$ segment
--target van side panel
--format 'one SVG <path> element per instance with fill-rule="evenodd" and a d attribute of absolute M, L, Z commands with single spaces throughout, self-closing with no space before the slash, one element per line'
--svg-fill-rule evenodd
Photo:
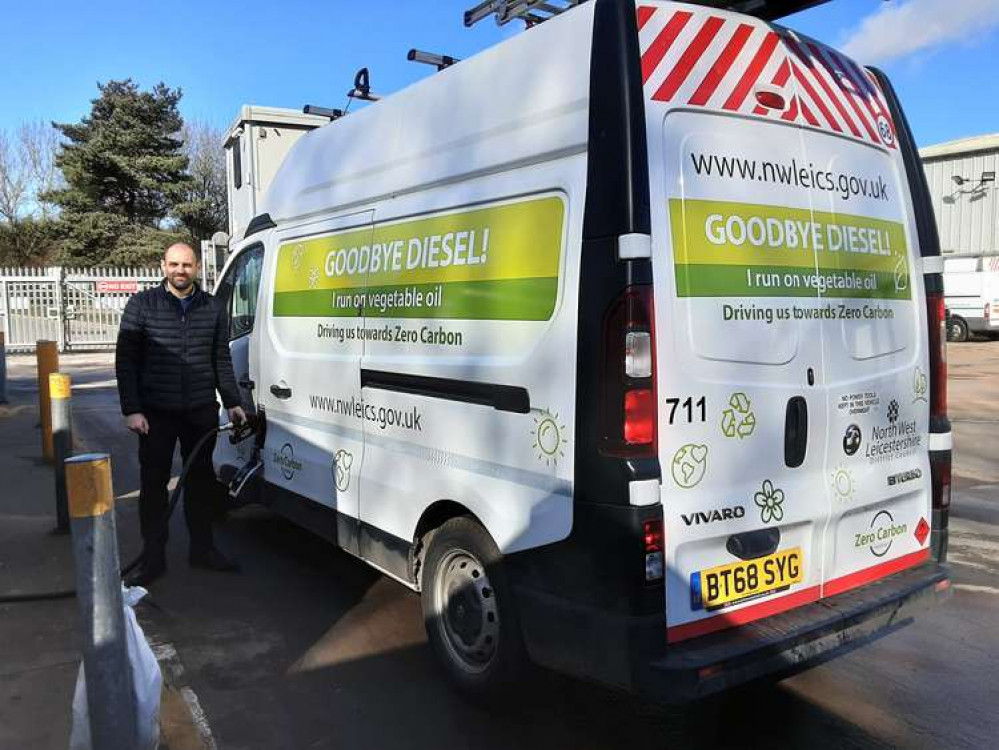
<path fill-rule="evenodd" d="M 361 556 L 405 579 L 405 563 L 423 513 L 440 500 L 459 505 L 479 519 L 505 553 L 564 540 L 572 528 L 575 410 L 574 362 L 588 103 L 589 43 L 593 11 L 583 8 L 432 76 L 402 92 L 302 137 L 286 160 L 266 197 L 264 209 L 278 225 L 279 247 L 273 249 L 273 282 L 269 290 L 271 348 L 264 356 L 261 396 L 269 416 L 268 450 L 275 484 L 337 511 L 337 524 L 357 527 Z M 281 380 L 293 391 L 289 400 L 273 395 L 269 386 Z M 280 473 L 284 441 L 298 468 Z M 368 223 L 336 224 L 362 214 Z"/>

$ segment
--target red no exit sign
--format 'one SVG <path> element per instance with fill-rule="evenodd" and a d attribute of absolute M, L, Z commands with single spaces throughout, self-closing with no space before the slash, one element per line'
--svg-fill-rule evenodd
<path fill-rule="evenodd" d="M 97 293 L 135 293 L 139 291 L 139 282 L 132 280 L 101 280 L 96 283 L 96 289 Z"/>

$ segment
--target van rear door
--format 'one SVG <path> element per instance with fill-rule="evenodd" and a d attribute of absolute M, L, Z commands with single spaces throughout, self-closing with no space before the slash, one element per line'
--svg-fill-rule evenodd
<path fill-rule="evenodd" d="M 925 451 L 877 461 L 866 459 L 865 443 L 890 441 L 894 432 L 925 434 L 928 420 L 926 405 L 909 397 L 902 415 L 903 386 L 927 371 L 919 330 L 925 330 L 917 275 L 910 273 L 913 229 L 890 124 L 869 115 L 866 128 L 844 117 L 872 95 L 864 89 L 851 102 L 843 91 L 845 81 L 815 67 L 826 62 L 810 58 L 806 41 L 779 27 L 736 14 L 671 3 L 641 3 L 638 8 L 651 176 L 663 500 L 668 539 L 667 612 L 669 640 L 680 640 L 756 619 L 818 599 L 829 584 L 862 568 L 870 548 L 846 549 L 866 523 L 886 561 L 924 546 L 914 533 L 920 510 L 930 507 Z M 874 423 L 894 400 L 899 414 L 871 439 Z M 889 488 L 886 467 L 899 483 Z"/>
<path fill-rule="evenodd" d="M 825 275 L 833 268 L 839 281 L 857 280 L 856 287 L 828 289 L 821 304 L 834 312 L 819 319 L 830 430 L 825 449 L 831 512 L 825 552 L 823 596 L 832 596 L 927 559 L 931 497 L 928 455 L 928 361 L 925 294 L 922 281 L 920 256 L 904 168 L 887 103 L 874 79 L 855 62 L 816 41 L 788 33 L 784 36 L 815 100 L 826 102 L 819 126 L 802 129 L 809 169 L 824 179 L 810 186 L 814 221 L 827 227 L 827 244 L 818 269 Z"/>

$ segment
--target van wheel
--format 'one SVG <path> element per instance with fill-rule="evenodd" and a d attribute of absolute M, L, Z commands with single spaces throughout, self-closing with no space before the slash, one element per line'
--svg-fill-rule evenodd
<path fill-rule="evenodd" d="M 526 660 L 512 594 L 502 566 L 502 555 L 485 529 L 467 516 L 448 520 L 431 535 L 425 561 L 422 590 L 422 605 L 428 638 L 450 681 L 467 696 L 478 700 L 501 699 L 523 672 Z"/>
<path fill-rule="evenodd" d="M 969 330 L 966 321 L 959 317 L 952 317 L 948 319 L 947 328 L 947 340 L 953 342 L 966 342 L 969 337 Z"/>

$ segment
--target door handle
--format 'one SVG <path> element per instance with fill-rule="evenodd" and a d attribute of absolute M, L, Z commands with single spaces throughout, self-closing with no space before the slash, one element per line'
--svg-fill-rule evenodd
<path fill-rule="evenodd" d="M 250 380 L 248 376 L 244 375 L 243 378 L 238 381 L 238 385 L 243 388 L 250 391 L 254 390 L 255 386 L 254 381 Z"/>
<path fill-rule="evenodd" d="M 795 396 L 788 401 L 786 412 L 784 458 L 786 466 L 790 468 L 796 468 L 802 465 L 807 451 L 808 425 L 807 402 L 802 396 Z"/>
<path fill-rule="evenodd" d="M 270 392 L 276 397 L 283 400 L 291 397 L 292 393 L 292 389 L 289 387 L 285 387 L 278 385 L 270 385 Z"/>

